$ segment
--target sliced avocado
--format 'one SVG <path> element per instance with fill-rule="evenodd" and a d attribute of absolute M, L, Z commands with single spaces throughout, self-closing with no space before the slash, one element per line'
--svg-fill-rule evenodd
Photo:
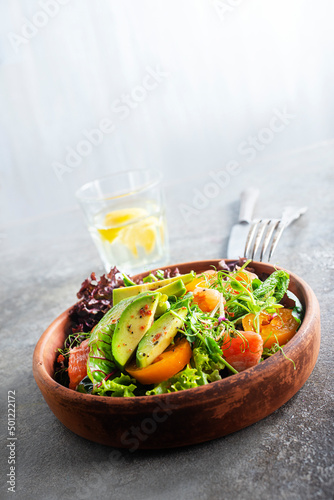
<path fill-rule="evenodd" d="M 155 311 L 161 297 L 160 293 L 156 292 L 134 299 L 123 311 L 116 326 L 112 339 L 112 354 L 117 365 L 122 369 L 133 354 L 138 344 L 147 331 L 151 326 L 154 320 Z"/>
<path fill-rule="evenodd" d="M 164 314 L 168 311 L 170 310 L 170 304 L 168 300 L 166 300 L 163 302 L 162 303 L 160 300 L 155 313 L 155 319 L 156 319 Z M 166 297 L 168 296 L 164 296 L 162 297 Z"/>
<path fill-rule="evenodd" d="M 155 321 L 140 342 L 138 346 L 136 358 L 136 363 L 138 367 L 143 368 L 151 364 L 168 346 L 177 333 L 178 329 L 182 327 L 183 323 L 188 311 L 187 307 L 182 307 L 182 308 L 168 312 Z"/>
<path fill-rule="evenodd" d="M 170 304 L 167 300 L 167 298 L 173 295 L 177 297 L 181 296 L 186 293 L 186 289 L 182 280 L 183 279 L 177 280 L 156 290 L 164 295 L 161 297 L 166 297 L 166 299 L 162 301 L 159 301 L 158 307 L 157 307 L 155 315 L 155 319 L 161 316 L 165 313 L 170 309 Z"/>
<path fill-rule="evenodd" d="M 126 307 L 130 304 L 136 299 L 143 297 L 148 297 L 146 296 L 152 295 L 152 292 L 146 292 L 140 294 L 136 296 L 130 297 L 120 302 L 112 307 L 101 319 L 97 325 L 93 328 L 91 337 L 89 338 L 91 339 L 96 336 L 97 332 L 103 328 L 108 325 L 116 324 Z M 163 305 L 163 300 L 160 299 L 160 300 Z M 167 297 L 166 295 L 165 299 L 166 301 Z"/>
<path fill-rule="evenodd" d="M 173 295 L 177 296 L 177 297 L 181 296 L 186 292 L 186 288 L 181 278 L 178 280 L 173 282 L 169 284 L 157 289 L 160 293 L 167 295 L 169 297 Z"/>
<path fill-rule="evenodd" d="M 139 285 L 117 288 L 113 290 L 113 304 L 115 305 L 122 300 L 134 295 L 144 292 L 157 290 L 169 284 L 179 280 L 182 280 L 184 284 L 188 283 L 194 279 L 196 273 L 192 272 L 187 274 L 178 276 L 171 278 L 150 283 L 144 283 Z"/>

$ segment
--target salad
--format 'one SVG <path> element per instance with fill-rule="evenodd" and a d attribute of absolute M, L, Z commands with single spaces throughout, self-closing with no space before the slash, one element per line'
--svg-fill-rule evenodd
<path fill-rule="evenodd" d="M 285 270 L 275 270 L 270 276 L 257 276 L 251 266 L 251 262 L 244 259 L 229 265 L 222 260 L 217 268 L 209 269 L 197 275 L 193 272 L 181 275 L 178 269 L 152 272 L 140 281 L 121 274 L 115 267 L 98 281 L 94 273 L 82 285 L 77 295 L 80 300 L 70 311 L 71 329 L 62 349 L 58 352 L 55 370 L 55 379 L 69 388 L 83 393 L 115 397 L 131 397 L 175 392 L 204 385 L 238 373 L 254 366 L 278 352 L 285 357 L 284 346 L 294 335 L 302 322 L 303 311 L 299 300 L 288 290 L 289 276 Z M 294 301 L 294 308 L 286 308 L 281 300 L 288 297 Z"/>

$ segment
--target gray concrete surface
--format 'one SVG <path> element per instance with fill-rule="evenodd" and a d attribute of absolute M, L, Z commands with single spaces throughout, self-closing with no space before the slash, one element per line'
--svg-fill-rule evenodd
<path fill-rule="evenodd" d="M 166 191 L 171 247 L 171 262 L 224 256 L 229 231 L 237 216 L 239 191 L 249 184 L 259 185 L 261 193 L 256 215 L 278 216 L 284 203 L 307 204 L 309 211 L 285 232 L 273 261 L 305 278 L 319 298 L 322 314 L 322 343 L 317 365 L 305 385 L 289 402 L 263 421 L 227 437 L 203 444 L 182 449 L 138 452 L 117 451 L 85 440 L 73 434 L 58 421 L 45 403 L 33 378 L 31 366 L 33 350 L 38 338 L 53 319 L 75 301 L 75 295 L 83 279 L 92 271 L 102 273 L 102 267 L 78 210 L 55 213 L 1 230 L 2 303 L 1 310 L 1 376 L 2 407 L 1 430 L 2 481 L 0 498 L 8 498 L 6 480 L 8 464 L 6 401 L 8 390 L 16 390 L 17 427 L 16 456 L 16 499 L 29 500 L 79 499 L 84 498 L 141 500 L 282 499 L 296 500 L 333 498 L 333 328 L 332 320 L 334 253 L 333 222 L 333 200 L 334 144 L 329 144 L 241 166 L 239 173 L 202 209 L 187 222 L 181 216 L 180 205 L 193 203 L 194 189 L 202 190 L 211 180 L 208 171 L 182 182 L 175 181 L 166 185 Z"/>

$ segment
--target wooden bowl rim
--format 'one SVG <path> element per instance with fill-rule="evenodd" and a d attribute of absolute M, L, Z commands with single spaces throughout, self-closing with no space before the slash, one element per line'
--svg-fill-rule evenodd
<path fill-rule="evenodd" d="M 70 308 L 59 315 L 49 326 L 42 335 L 36 345 L 33 356 L 33 371 L 35 379 L 43 384 L 49 391 L 56 392 L 65 399 L 70 399 L 74 402 L 84 402 L 94 405 L 110 405 L 123 408 L 138 403 L 156 404 L 157 400 L 168 400 L 171 404 L 184 401 L 188 399 L 187 404 L 197 404 L 197 400 L 203 395 L 209 402 L 211 393 L 215 399 L 215 390 L 219 383 L 222 388 L 237 385 L 242 385 L 242 382 L 261 374 L 278 364 L 284 365 L 292 362 L 288 359 L 300 344 L 304 336 L 308 334 L 312 326 L 312 319 L 318 311 L 319 307 L 317 299 L 312 289 L 302 278 L 282 267 L 260 262 L 252 261 L 250 265 L 255 267 L 262 266 L 261 272 L 267 272 L 271 274 L 275 269 L 287 271 L 292 279 L 298 283 L 303 290 L 305 301 L 305 314 L 302 325 L 292 339 L 284 346 L 285 357 L 277 353 L 253 367 L 232 376 L 201 386 L 182 391 L 158 395 L 127 397 L 109 397 L 79 393 L 61 385 L 52 378 L 44 366 L 44 352 L 50 338 L 57 329 L 66 322 Z M 213 265 L 217 265 L 222 259 L 209 259 L 168 265 L 160 269 L 165 269 L 179 267 L 188 267 L 190 271 L 192 266 L 203 265 L 203 270 L 208 269 Z M 145 275 L 151 271 L 147 271 L 137 275 Z M 223 259 L 228 263 L 235 260 Z"/>

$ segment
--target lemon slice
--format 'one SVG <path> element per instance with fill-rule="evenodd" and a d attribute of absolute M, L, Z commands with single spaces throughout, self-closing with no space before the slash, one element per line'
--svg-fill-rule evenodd
<path fill-rule="evenodd" d="M 105 219 L 105 226 L 116 226 L 123 225 L 124 223 L 134 219 L 139 219 L 137 218 L 143 217 L 147 215 L 147 211 L 142 208 L 129 208 L 125 209 L 121 209 L 110 212 L 106 214 Z"/>
<path fill-rule="evenodd" d="M 126 227 L 124 232 L 120 236 L 120 241 L 126 246 L 127 246 L 134 256 L 138 258 L 138 245 L 144 248 L 147 254 L 151 253 L 155 247 L 157 230 L 159 226 L 159 222 L 157 218 L 153 216 L 150 216 L 145 219 L 136 223 L 131 224 Z"/>
<path fill-rule="evenodd" d="M 130 208 L 126 209 L 121 209 L 110 212 L 106 214 L 104 221 L 104 225 L 107 228 L 97 228 L 102 238 L 103 239 L 111 243 L 127 228 L 124 224 L 128 223 L 132 220 L 140 218 L 146 216 L 147 214 L 146 210 L 139 208 Z"/>
<path fill-rule="evenodd" d="M 139 256 L 137 248 L 141 247 L 145 250 L 146 254 L 150 254 L 155 249 L 157 233 L 163 238 L 163 227 L 158 218 L 154 216 L 149 216 L 147 211 L 142 208 L 128 208 L 113 211 L 106 214 L 104 220 L 104 228 L 97 228 L 102 238 L 102 239 L 110 243 L 116 242 L 122 244 L 127 247 L 132 254 L 137 258 Z"/>

